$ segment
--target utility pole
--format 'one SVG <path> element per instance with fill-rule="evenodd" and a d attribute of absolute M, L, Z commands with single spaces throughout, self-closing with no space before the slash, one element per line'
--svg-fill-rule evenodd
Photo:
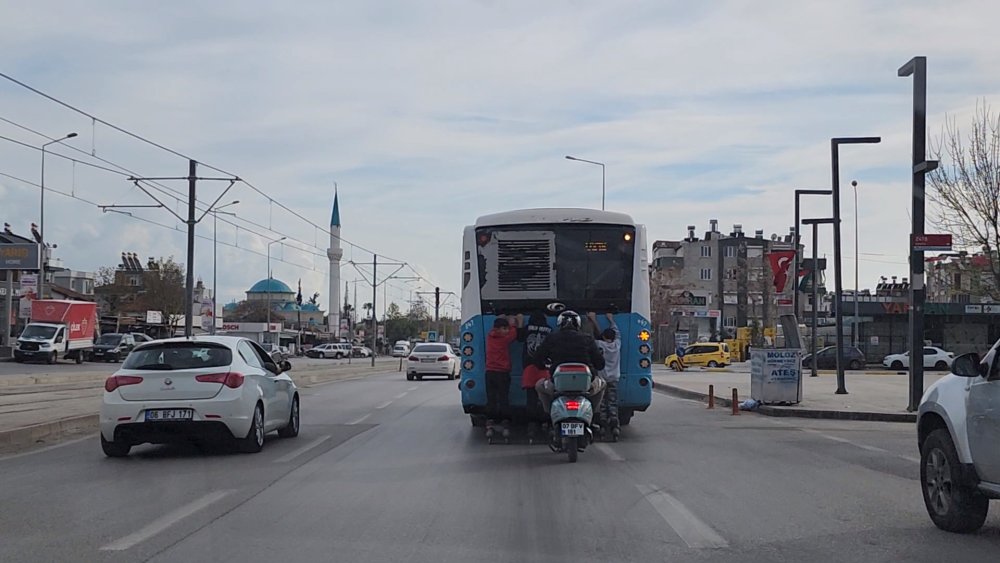
<path fill-rule="evenodd" d="M 165 208 L 180 221 L 187 225 L 187 242 L 185 304 L 185 337 L 190 338 L 192 334 L 193 318 L 195 229 L 197 224 L 209 213 L 213 212 L 219 202 L 239 179 L 238 177 L 229 178 L 211 177 L 197 177 L 197 162 L 192 159 L 189 163 L 189 171 L 187 176 L 181 177 L 137 177 L 131 176 L 127 179 L 157 203 L 157 205 L 104 205 L 98 206 L 105 212 L 110 209 L 125 208 Z M 188 212 L 186 218 L 176 213 L 148 190 L 142 186 L 142 182 L 166 180 L 186 180 L 188 184 Z M 204 211 L 200 217 L 196 217 L 196 186 L 198 180 L 213 181 L 228 181 L 229 185 Z"/>
<path fill-rule="evenodd" d="M 358 267 L 365 264 L 351 261 L 347 262 L 354 267 L 372 287 L 372 297 L 371 308 L 372 351 L 371 364 L 374 368 L 375 362 L 375 350 L 377 347 L 377 326 L 376 309 L 377 289 L 380 285 L 384 284 L 403 268 L 408 264 L 404 263 L 383 262 L 383 266 L 396 266 L 396 269 L 388 275 L 384 277 L 382 281 L 378 281 L 378 267 L 377 254 L 373 254 L 372 269 L 372 276 L 369 282 L 367 275 Z M 357 291 L 355 291 L 355 299 L 357 295 Z"/>

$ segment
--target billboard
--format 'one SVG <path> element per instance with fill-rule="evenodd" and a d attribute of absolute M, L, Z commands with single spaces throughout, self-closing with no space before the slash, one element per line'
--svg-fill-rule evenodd
<path fill-rule="evenodd" d="M 12 243 L 10 244 L 0 244 L 0 270 L 39 270 L 40 258 L 39 245 L 34 243 Z"/>

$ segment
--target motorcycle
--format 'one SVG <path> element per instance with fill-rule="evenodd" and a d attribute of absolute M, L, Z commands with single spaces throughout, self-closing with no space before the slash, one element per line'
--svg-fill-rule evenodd
<path fill-rule="evenodd" d="M 555 394 L 550 411 L 551 427 L 554 437 L 552 444 L 553 451 L 565 451 L 570 462 L 576 462 L 579 453 L 595 440 L 592 425 L 594 413 L 593 407 L 586 394 L 590 387 L 591 373 L 588 365 L 580 363 L 567 363 L 557 367 L 551 375 Z M 558 442 L 554 436 L 558 436 Z"/>

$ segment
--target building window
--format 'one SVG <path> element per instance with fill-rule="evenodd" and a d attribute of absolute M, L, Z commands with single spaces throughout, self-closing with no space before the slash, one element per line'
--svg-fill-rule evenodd
<path fill-rule="evenodd" d="M 140 286 L 140 278 L 136 276 L 132 276 L 128 278 L 129 284 L 129 286 L 136 287 Z"/>
<path fill-rule="evenodd" d="M 736 318 L 734 317 L 725 317 L 723 322 L 723 326 L 729 328 L 737 327 L 736 326 Z"/>
<path fill-rule="evenodd" d="M 711 252 L 711 246 L 706 245 L 702 245 L 704 246 L 701 246 L 701 257 L 706 258 L 711 257 L 712 253 Z"/>
<path fill-rule="evenodd" d="M 724 256 L 727 258 L 732 258 L 736 257 L 736 247 L 732 246 L 726 246 L 724 250 Z"/>
<path fill-rule="evenodd" d="M 733 280 L 737 279 L 737 275 L 738 269 L 736 268 L 728 268 L 726 271 L 725 275 L 725 279 L 729 280 Z"/>
<path fill-rule="evenodd" d="M 707 281 L 712 279 L 712 268 L 702 268 L 700 271 L 700 280 Z"/>

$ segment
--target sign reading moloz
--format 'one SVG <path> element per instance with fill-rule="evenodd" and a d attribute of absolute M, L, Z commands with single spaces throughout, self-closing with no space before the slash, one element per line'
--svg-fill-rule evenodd
<path fill-rule="evenodd" d="M 30 243 L 13 243 L 11 244 L 0 244 L 0 270 L 39 270 L 40 260 L 39 245 Z"/>

